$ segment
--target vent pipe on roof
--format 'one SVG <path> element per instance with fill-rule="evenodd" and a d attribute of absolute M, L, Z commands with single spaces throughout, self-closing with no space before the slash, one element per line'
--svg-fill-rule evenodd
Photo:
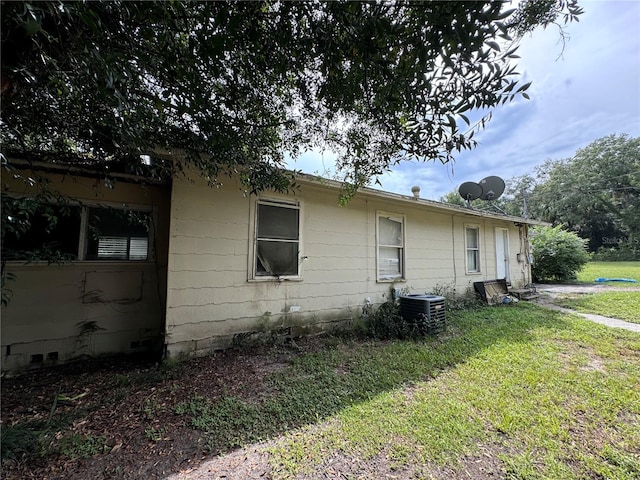
<path fill-rule="evenodd" d="M 421 190 L 419 186 L 413 186 L 412 188 L 411 186 L 411 191 L 414 197 L 414 198 L 419 199 L 420 197 L 420 190 Z"/>

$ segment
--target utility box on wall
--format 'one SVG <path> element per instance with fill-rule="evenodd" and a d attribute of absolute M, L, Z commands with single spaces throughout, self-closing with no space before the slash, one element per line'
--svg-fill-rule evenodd
<path fill-rule="evenodd" d="M 436 334 L 444 330 L 446 323 L 445 316 L 445 297 L 434 295 L 419 294 L 417 295 L 408 295 L 400 297 L 400 313 L 403 319 L 423 333 L 430 334 Z"/>

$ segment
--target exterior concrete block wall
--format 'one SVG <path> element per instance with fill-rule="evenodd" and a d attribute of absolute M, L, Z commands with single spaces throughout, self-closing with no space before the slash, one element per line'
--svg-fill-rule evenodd
<path fill-rule="evenodd" d="M 58 265 L 41 262 L 9 261 L 6 266 L 7 272 L 16 277 L 6 285 L 12 293 L 8 306 L 2 306 L 1 343 L 2 371 L 14 371 L 26 368 L 60 363 L 86 355 L 91 356 L 124 352 L 138 352 L 155 348 L 162 349 L 166 300 L 166 269 L 170 191 L 168 187 L 154 186 L 143 187 L 132 183 L 116 181 L 114 188 L 105 188 L 103 180 L 51 173 L 46 175 L 51 189 L 70 198 L 73 205 L 85 208 L 109 207 L 120 208 L 141 208 L 153 215 L 152 243 L 147 261 L 87 260 L 81 259 Z M 2 178 L 9 195 L 20 196 L 34 195 L 30 187 L 9 178 Z"/>
<path fill-rule="evenodd" d="M 432 203 L 370 191 L 361 192 L 345 206 L 339 206 L 339 189 L 311 181 L 303 181 L 300 190 L 288 195 L 266 192 L 256 196 L 246 194 L 238 183 L 228 179 L 221 188 L 209 188 L 201 179 L 173 181 L 168 268 L 166 331 L 167 354 L 171 357 L 204 354 L 227 347 L 262 332 L 281 331 L 291 334 L 318 332 L 349 323 L 358 318 L 367 302 L 378 304 L 388 299 L 392 288 L 423 294 L 442 288 L 464 292 L 477 280 L 497 278 L 496 231 L 506 232 L 508 275 L 517 286 L 527 282 L 521 271 L 529 265 L 518 264 L 516 254 L 521 251 L 519 228 L 513 221 L 488 218 L 458 209 L 450 211 Z M 264 201 L 299 208 L 298 276 L 279 278 L 255 277 L 256 204 Z M 402 277 L 391 281 L 380 277 L 378 268 L 379 244 L 378 218 L 383 215 L 402 224 Z M 469 272 L 467 266 L 467 248 L 465 228 L 470 225 L 478 229 L 480 271 Z"/>
<path fill-rule="evenodd" d="M 466 292 L 478 281 L 505 278 L 516 288 L 531 282 L 527 230 L 529 221 L 368 189 L 361 190 L 346 206 L 339 203 L 341 184 L 306 176 L 297 178 L 300 188 L 288 194 L 266 192 L 249 195 L 235 179 L 224 179 L 221 188 L 212 188 L 196 174 L 175 178 L 170 186 L 146 186 L 120 181 L 108 189 L 100 179 L 47 173 L 50 187 L 71 199 L 81 215 L 76 261 L 59 265 L 13 261 L 6 268 L 17 279 L 9 284 L 14 296 L 2 312 L 2 371 L 53 364 L 85 355 L 137 352 L 156 346 L 170 357 L 199 355 L 276 335 L 297 336 L 350 326 L 362 316 L 364 306 L 382 304 L 395 292 L 421 293 Z M 118 248 L 120 237 L 103 235 L 103 250 L 90 254 L 92 212 L 108 209 L 137 209 L 153 220 L 148 232 L 139 237 L 125 236 L 127 248 L 135 243 L 137 249 L 149 247 L 146 259 L 128 256 L 117 260 L 109 257 L 112 248 Z M 3 178 L 5 191 L 14 196 L 32 195 L 29 185 Z"/>

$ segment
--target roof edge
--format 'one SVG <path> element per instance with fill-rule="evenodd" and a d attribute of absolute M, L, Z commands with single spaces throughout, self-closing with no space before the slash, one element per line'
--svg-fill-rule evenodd
<path fill-rule="evenodd" d="M 552 224 L 543 221 L 515 216 L 471 209 L 471 208 L 425 199 L 375 189 L 368 187 L 362 187 L 356 194 L 364 194 L 371 197 L 394 200 L 421 206 L 428 208 L 473 216 L 477 217 L 508 221 L 521 224 L 544 226 L 548 226 Z M 344 183 L 336 180 L 328 179 L 323 177 L 302 173 L 297 173 L 295 177 L 297 181 L 321 187 L 326 187 L 338 190 L 343 190 Z"/>

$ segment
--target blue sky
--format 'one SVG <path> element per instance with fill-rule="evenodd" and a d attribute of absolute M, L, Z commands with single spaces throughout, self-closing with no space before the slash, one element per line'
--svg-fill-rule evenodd
<path fill-rule="evenodd" d="M 533 81 L 529 90 L 530 100 L 522 98 L 494 110 L 492 119 L 476 137 L 479 143 L 477 149 L 460 153 L 453 164 L 427 163 L 404 163 L 394 167 L 393 171 L 380 177 L 382 186 L 373 186 L 386 191 L 409 195 L 412 184 L 421 186 L 421 197 L 436 200 L 466 181 L 477 181 L 491 174 L 507 178 L 528 173 L 547 159 L 571 158 L 577 150 L 604 136 L 625 133 L 633 137 L 640 137 L 640 0 L 581 0 L 584 11 L 579 23 L 568 24 L 565 29 L 569 36 L 563 48 L 557 28 L 539 29 L 523 38 L 519 51 L 518 71 L 523 75 L 523 82 Z M 333 156 L 329 153 L 308 152 L 289 166 L 307 173 L 322 174 L 333 167 Z"/>

